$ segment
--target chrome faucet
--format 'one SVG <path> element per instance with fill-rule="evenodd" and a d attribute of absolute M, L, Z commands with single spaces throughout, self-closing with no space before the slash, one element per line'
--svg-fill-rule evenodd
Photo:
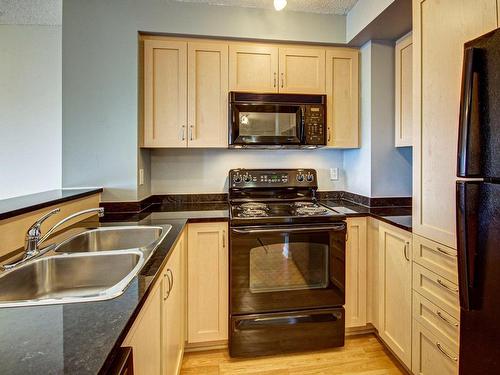
<path fill-rule="evenodd" d="M 49 246 L 42 249 L 39 248 L 42 243 L 61 225 L 74 218 L 88 213 L 97 212 L 99 217 L 104 216 L 104 208 L 93 208 L 77 212 L 66 217 L 58 222 L 53 226 L 42 236 L 41 231 L 41 226 L 43 222 L 53 215 L 60 212 L 60 208 L 55 209 L 50 211 L 37 220 L 33 225 L 31 225 L 26 234 L 25 243 L 24 254 L 22 259 L 16 262 L 2 266 L 2 270 L 8 270 L 16 267 L 35 257 L 42 255 L 53 247 Z"/>

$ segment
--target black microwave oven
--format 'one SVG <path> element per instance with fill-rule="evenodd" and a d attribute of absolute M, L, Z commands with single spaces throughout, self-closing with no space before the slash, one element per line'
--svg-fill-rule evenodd
<path fill-rule="evenodd" d="M 229 148 L 236 148 L 314 148 L 326 146 L 326 95 L 286 94 L 268 94 L 229 92 Z"/>

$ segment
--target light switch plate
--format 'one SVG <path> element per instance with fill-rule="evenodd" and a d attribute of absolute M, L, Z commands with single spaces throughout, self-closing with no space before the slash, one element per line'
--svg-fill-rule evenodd
<path fill-rule="evenodd" d="M 142 168 L 140 169 L 139 170 L 139 185 L 144 185 L 144 169 Z"/>
<path fill-rule="evenodd" d="M 337 180 L 339 179 L 338 176 L 338 168 L 330 168 L 330 180 L 335 181 L 333 180 Z"/>

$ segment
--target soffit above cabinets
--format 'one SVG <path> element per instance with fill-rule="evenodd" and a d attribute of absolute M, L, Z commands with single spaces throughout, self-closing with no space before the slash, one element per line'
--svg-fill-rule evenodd
<path fill-rule="evenodd" d="M 0 25 L 52 25 L 62 25 L 62 0 L 0 0 Z"/>
<path fill-rule="evenodd" d="M 346 15 L 356 3 L 359 0 L 288 0 L 288 4 L 285 10 L 292 11 L 341 15 Z M 274 9 L 273 0 L 170 0 L 173 1 L 179 2 L 202 3 L 223 6 L 232 6 L 253 8 Z"/>

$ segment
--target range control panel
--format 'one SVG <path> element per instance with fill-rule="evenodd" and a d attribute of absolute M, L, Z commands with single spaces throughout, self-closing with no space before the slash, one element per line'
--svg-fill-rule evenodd
<path fill-rule="evenodd" d="M 270 187 L 274 188 L 279 187 L 298 187 L 317 188 L 317 177 L 315 169 L 280 169 L 268 170 L 246 169 L 234 169 L 229 172 L 229 186 L 232 188 L 263 188 Z"/>

